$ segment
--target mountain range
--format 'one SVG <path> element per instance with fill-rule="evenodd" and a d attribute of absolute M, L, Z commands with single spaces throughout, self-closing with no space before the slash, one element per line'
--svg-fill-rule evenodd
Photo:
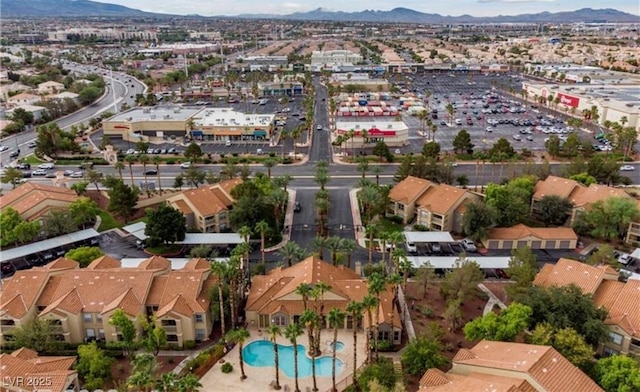
<path fill-rule="evenodd" d="M 584 22 L 588 21 L 631 22 L 640 23 L 640 16 L 612 9 L 597 9 L 585 8 L 573 11 L 552 13 L 546 12 L 533 14 L 509 15 L 502 15 L 490 17 L 476 17 L 471 15 L 449 16 L 421 12 L 406 8 L 399 7 L 388 11 L 368 10 L 353 12 L 332 11 L 320 8 L 307 12 L 299 12 L 286 15 L 262 14 L 248 14 L 238 15 L 233 18 L 260 19 L 269 19 L 356 22 L 404 23 L 427 24 L 472 23 L 553 22 Z M 123 6 L 86 0 L 0 0 L 0 6 L 3 18 L 12 17 L 160 17 L 177 16 L 158 13 L 147 12 Z M 217 16 L 217 18 L 231 18 L 228 16 Z"/>

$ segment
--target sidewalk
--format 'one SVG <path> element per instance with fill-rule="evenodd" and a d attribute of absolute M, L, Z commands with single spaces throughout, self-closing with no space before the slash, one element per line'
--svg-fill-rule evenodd
<path fill-rule="evenodd" d="M 366 249 L 366 239 L 364 229 L 361 218 L 357 196 L 359 189 L 360 188 L 349 190 L 350 205 L 351 203 L 351 210 L 356 240 L 359 246 Z"/>
<path fill-rule="evenodd" d="M 284 223 L 285 231 L 281 242 L 269 248 L 265 248 L 265 253 L 272 252 L 277 250 L 281 248 L 290 240 L 292 229 L 294 213 L 294 206 L 296 195 L 296 191 L 291 189 L 287 189 L 288 195 L 289 196 L 287 206 L 287 210 L 285 214 Z"/>
<path fill-rule="evenodd" d="M 490 297 L 483 311 L 483 316 L 491 312 L 495 305 L 498 305 L 502 310 L 508 307 L 494 294 L 482 283 L 478 283 L 478 288 L 484 292 Z"/>

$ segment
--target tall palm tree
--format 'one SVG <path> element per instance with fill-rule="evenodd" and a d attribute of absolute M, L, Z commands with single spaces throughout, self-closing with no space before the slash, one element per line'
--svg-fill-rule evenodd
<path fill-rule="evenodd" d="M 226 336 L 226 340 L 234 343 L 238 344 L 239 360 L 240 367 L 241 371 L 241 380 L 247 379 L 244 369 L 243 350 L 243 346 L 245 342 L 250 336 L 249 332 L 244 328 L 239 328 L 228 332 Z"/>
<path fill-rule="evenodd" d="M 341 238 L 337 236 L 332 236 L 327 239 L 326 244 L 330 251 L 332 264 L 337 267 L 338 257 L 338 253 L 341 247 Z"/>
<path fill-rule="evenodd" d="M 179 381 L 175 373 L 169 372 L 161 375 L 161 376 L 156 382 L 155 386 L 156 390 L 163 392 L 172 392 L 176 390 L 177 385 Z"/>
<path fill-rule="evenodd" d="M 365 227 L 365 231 L 367 236 L 369 240 L 368 249 L 368 264 L 372 264 L 373 253 L 374 243 L 374 238 L 378 231 L 378 226 L 372 223 L 370 223 Z"/>
<path fill-rule="evenodd" d="M 295 388 L 295 392 L 300 392 L 299 384 L 298 379 L 298 357 L 297 340 L 299 336 L 303 333 L 302 329 L 300 325 L 296 323 L 290 323 L 286 328 L 284 334 L 286 338 L 290 340 L 294 348 L 293 355 L 294 353 L 294 370 Z"/>
<path fill-rule="evenodd" d="M 299 319 L 299 323 L 305 326 L 307 331 L 308 341 L 309 347 L 308 354 L 312 359 L 312 370 L 313 390 L 316 391 L 318 390 L 317 386 L 316 371 L 316 362 L 314 358 L 320 354 L 315 351 L 316 341 L 315 333 L 316 329 L 320 329 L 319 320 L 320 322 L 319 315 L 313 310 L 309 309 L 305 309 L 301 315 Z"/>
<path fill-rule="evenodd" d="M 321 236 L 315 236 L 312 240 L 309 246 L 313 254 L 321 258 L 323 258 L 323 251 L 326 245 L 327 239 Z"/>
<path fill-rule="evenodd" d="M 158 188 L 161 195 L 162 193 L 161 181 L 160 174 L 160 170 L 159 168 L 162 161 L 160 157 L 158 155 L 154 155 L 152 162 L 155 166 L 156 170 L 158 184 Z"/>
<path fill-rule="evenodd" d="M 125 161 L 127 161 L 129 168 L 130 173 L 131 185 L 134 186 L 133 172 L 132 167 L 133 163 L 136 162 L 137 159 L 135 155 L 128 155 L 125 157 Z"/>
<path fill-rule="evenodd" d="M 282 188 L 286 193 L 288 184 L 293 180 L 293 176 L 289 175 L 290 174 L 286 174 L 275 178 L 274 179 L 273 181 L 275 185 L 281 188 Z"/>
<path fill-rule="evenodd" d="M 386 231 L 383 231 L 378 234 L 378 239 L 381 243 L 381 262 L 384 266 L 385 260 L 385 256 L 387 248 L 387 244 L 389 239 L 390 232 Z M 391 246 L 391 249 L 393 249 L 393 246 Z"/>
<path fill-rule="evenodd" d="M 273 159 L 269 158 L 263 161 L 263 163 L 264 166 L 267 170 L 267 175 L 270 180 L 271 178 L 271 169 L 276 165 L 276 161 Z"/>
<path fill-rule="evenodd" d="M 227 281 L 229 285 L 229 301 L 231 324 L 232 328 L 237 325 L 237 307 L 238 277 L 241 270 L 242 272 L 242 262 L 240 256 L 232 254 L 228 261 L 228 265 L 227 266 L 228 270 L 227 277 Z"/>
<path fill-rule="evenodd" d="M 376 186 L 379 187 L 380 185 L 380 175 L 383 171 L 382 167 L 379 165 L 374 165 L 372 169 L 373 174 L 375 175 L 376 181 Z"/>
<path fill-rule="evenodd" d="M 357 168 L 360 173 L 361 171 L 361 175 L 362 179 L 365 179 L 365 175 L 369 168 L 369 163 L 366 157 L 361 157 L 363 158 L 358 159 L 358 164 Z"/>
<path fill-rule="evenodd" d="M 265 236 L 266 232 L 269 228 L 269 224 L 266 221 L 262 220 L 258 222 L 257 222 L 255 227 L 255 231 L 259 233 L 260 233 L 261 241 L 261 262 L 264 266 L 265 264 Z"/>
<path fill-rule="evenodd" d="M 314 350 L 314 356 L 320 355 L 320 350 L 321 332 L 323 328 L 326 324 L 324 317 L 324 311 L 325 305 L 324 298 L 324 294 L 332 289 L 332 286 L 323 282 L 319 282 L 314 285 L 312 292 L 312 296 L 314 300 L 315 309 L 318 314 L 319 318 L 319 322 L 314 341 L 315 345 Z"/>
<path fill-rule="evenodd" d="M 351 260 L 353 252 L 357 249 L 357 244 L 355 240 L 350 239 L 346 238 L 342 238 L 340 242 L 340 252 L 346 257 L 346 261 L 345 263 L 347 267 L 351 268 Z"/>
<path fill-rule="evenodd" d="M 275 324 L 270 324 L 267 329 L 270 339 L 273 344 L 274 355 L 275 369 L 275 384 L 274 389 L 277 390 L 281 389 L 279 382 L 279 360 L 277 338 L 279 336 L 281 336 L 281 330 L 279 326 Z"/>
<path fill-rule="evenodd" d="M 226 262 L 214 261 L 211 264 L 211 271 L 217 276 L 218 282 L 217 286 L 218 288 L 218 296 L 220 317 L 221 331 L 221 336 L 225 336 L 226 331 L 225 320 L 224 290 L 224 286 L 228 276 L 229 272 L 228 267 Z"/>
<path fill-rule="evenodd" d="M 376 297 L 370 294 L 368 294 L 363 297 L 362 302 L 363 307 L 367 314 L 368 327 L 366 331 L 365 338 L 365 347 L 367 358 L 367 363 L 372 363 L 371 348 L 371 343 L 370 343 L 372 332 L 373 322 L 372 309 L 378 307 L 378 301 Z"/>
<path fill-rule="evenodd" d="M 189 373 L 178 380 L 178 392 L 197 392 L 204 386 L 200 382 L 198 378 L 195 374 Z"/>
<path fill-rule="evenodd" d="M 299 245 L 293 242 L 288 242 L 277 252 L 287 263 L 287 267 L 291 267 L 294 262 L 298 262 L 300 259 L 300 255 L 302 251 Z"/>
<path fill-rule="evenodd" d="M 344 324 L 345 314 L 337 308 L 332 308 L 328 314 L 328 320 L 329 324 L 333 329 L 332 369 L 332 392 L 337 392 L 336 383 L 336 348 L 338 336 L 338 328 L 343 328 Z M 355 373 L 355 367 L 354 370 Z"/>
<path fill-rule="evenodd" d="M 357 385 L 357 373 L 355 369 L 357 369 L 357 334 L 359 327 L 359 323 L 361 319 L 364 308 L 363 303 L 354 301 L 352 301 L 347 305 L 346 310 L 350 315 L 352 321 L 353 341 L 353 368 L 354 370 L 352 375 L 353 379 L 352 380 L 353 385 Z M 335 349 L 335 342 L 334 344 L 334 351 Z"/>
<path fill-rule="evenodd" d="M 311 293 L 313 289 L 313 287 L 307 283 L 304 283 L 304 282 L 299 284 L 296 288 L 295 292 L 296 294 L 301 296 L 303 303 L 303 309 L 306 310 L 308 309 L 308 301 L 311 295 Z"/>
<path fill-rule="evenodd" d="M 394 345 L 394 337 L 395 333 L 394 328 L 395 311 L 397 300 L 399 290 L 398 289 L 399 285 L 402 284 L 403 280 L 401 276 L 397 273 L 393 273 L 387 277 L 386 282 L 392 286 L 393 296 L 391 312 L 390 317 L 390 327 L 391 331 L 390 336 L 391 344 Z"/>
<path fill-rule="evenodd" d="M 385 289 L 385 280 L 383 276 L 376 272 L 369 276 L 368 285 L 368 292 L 375 296 L 377 305 L 375 309 L 374 337 L 374 346 L 376 358 L 377 362 L 379 358 L 378 346 L 379 342 L 380 305 L 381 303 L 380 295 Z"/>
<path fill-rule="evenodd" d="M 124 163 L 120 162 L 122 161 L 117 161 L 114 166 L 115 168 L 118 172 L 120 180 L 122 181 L 123 179 L 122 171 L 125 167 Z"/>
<path fill-rule="evenodd" d="M 150 159 L 148 155 L 146 154 L 142 154 L 139 158 L 139 159 L 143 166 L 143 173 L 145 186 L 145 190 L 149 195 L 149 189 L 147 177 L 147 171 L 146 166 Z"/>

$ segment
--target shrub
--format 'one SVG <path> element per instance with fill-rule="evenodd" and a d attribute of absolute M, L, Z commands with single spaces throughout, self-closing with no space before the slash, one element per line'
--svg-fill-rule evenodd
<path fill-rule="evenodd" d="M 429 317 L 433 315 L 433 310 L 428 306 L 423 306 L 420 311 L 424 316 Z"/>
<path fill-rule="evenodd" d="M 192 340 L 186 340 L 184 343 L 184 348 L 188 350 L 195 348 L 196 344 L 196 342 Z"/>
<path fill-rule="evenodd" d="M 388 340 L 380 340 L 378 343 L 378 351 L 381 352 L 389 352 L 393 350 L 393 344 Z"/>
<path fill-rule="evenodd" d="M 415 224 L 414 223 L 413 228 L 415 231 L 419 231 L 424 232 L 429 231 L 429 228 L 427 226 L 419 224 Z"/>
<path fill-rule="evenodd" d="M 209 158 L 204 158 L 203 160 L 203 164 L 211 164 L 212 162 L 213 161 Z"/>
<path fill-rule="evenodd" d="M 401 224 L 403 223 L 403 217 L 397 215 L 393 215 L 386 218 L 390 221 L 394 223 Z"/>
<path fill-rule="evenodd" d="M 269 152 L 269 157 L 270 157 L 272 158 L 276 156 L 276 153 L 274 152 Z"/>
<path fill-rule="evenodd" d="M 234 153 L 236 152 L 232 153 L 233 158 L 234 157 L 238 157 L 238 153 Z"/>
<path fill-rule="evenodd" d="M 174 359 L 173 357 L 169 357 L 167 361 L 169 364 L 173 364 L 174 363 Z"/>
<path fill-rule="evenodd" d="M 221 371 L 226 374 L 231 373 L 233 370 L 233 365 L 229 362 L 225 362 L 221 367 Z"/>
<path fill-rule="evenodd" d="M 167 159 L 166 162 L 167 165 L 171 165 L 175 164 L 175 160 L 173 159 Z"/>

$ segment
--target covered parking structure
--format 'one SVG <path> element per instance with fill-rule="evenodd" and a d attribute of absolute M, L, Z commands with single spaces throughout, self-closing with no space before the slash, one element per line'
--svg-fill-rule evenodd
<path fill-rule="evenodd" d="M 449 232 L 438 232 L 432 231 L 428 232 L 414 231 L 405 231 L 404 234 L 407 243 L 452 243 L 456 241 L 454 239 Z"/>
<path fill-rule="evenodd" d="M 142 258 L 125 258 L 121 260 L 121 264 L 122 268 L 137 268 L 141 263 L 148 259 Z M 176 270 L 183 269 L 187 262 L 191 260 L 190 258 L 167 258 L 171 264 L 171 269 Z M 211 259 L 207 259 L 213 262 L 215 261 L 220 262 L 226 262 L 230 259 L 226 258 L 215 258 Z"/>
<path fill-rule="evenodd" d="M 55 250 L 67 250 L 72 247 L 81 242 L 87 241 L 87 244 L 94 245 L 98 243 L 97 237 L 101 234 L 94 229 L 83 230 L 48 239 L 9 249 L 0 251 L 0 261 L 5 262 L 12 262 L 17 261 L 31 255 L 38 254 L 43 255 L 43 263 L 54 260 L 58 255 L 51 252 Z M 17 264 L 16 269 L 21 269 Z"/>
<path fill-rule="evenodd" d="M 176 244 L 194 246 L 200 245 L 223 246 L 236 245 L 244 242 L 241 236 L 237 233 L 186 233 L 184 240 L 175 242 Z M 123 227 L 123 230 L 141 241 L 146 240 L 148 237 L 144 234 L 146 226 L 145 222 L 139 222 L 134 224 Z"/>
<path fill-rule="evenodd" d="M 460 257 L 432 257 L 412 256 L 408 256 L 407 260 L 412 263 L 414 268 L 430 268 L 438 270 L 446 270 L 458 268 L 457 262 Z M 508 268 L 511 257 L 467 257 L 466 261 L 474 261 L 479 264 L 481 269 L 486 270 L 504 269 Z"/>

